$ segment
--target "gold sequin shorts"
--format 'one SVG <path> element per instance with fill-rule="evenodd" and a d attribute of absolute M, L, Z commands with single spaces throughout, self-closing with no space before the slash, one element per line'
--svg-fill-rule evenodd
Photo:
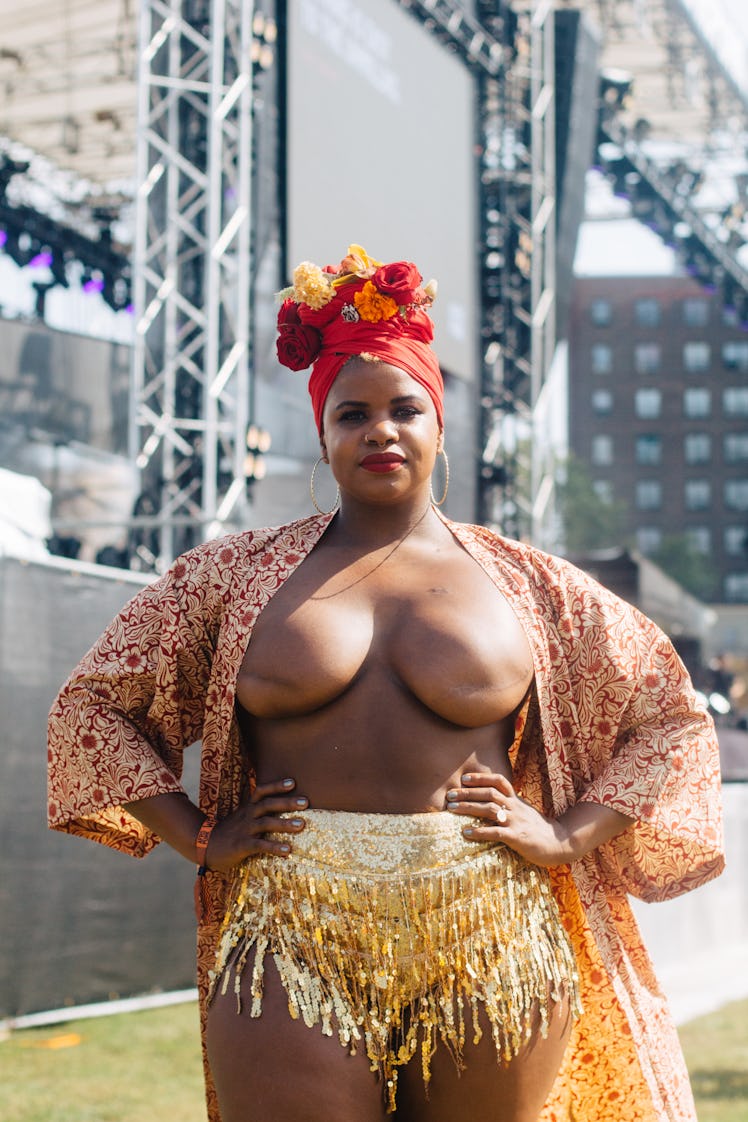
<path fill-rule="evenodd" d="M 409 1062 L 420 1047 L 424 1081 L 428 1086 L 431 1056 L 440 1039 L 461 1067 L 468 1020 L 475 1043 L 480 1037 L 479 1006 L 486 1010 L 499 1060 L 510 1060 L 538 1029 L 546 1036 L 550 1004 L 567 998 L 572 1016 L 579 1013 L 577 973 L 573 954 L 545 870 L 530 864 L 504 845 L 469 842 L 461 835 L 466 819 L 444 812 L 399 815 L 306 810 L 306 828 L 294 838 L 290 858 L 252 857 L 241 865 L 222 929 L 210 991 L 226 993 L 232 980 L 240 1012 L 242 974 L 253 948 L 250 1015 L 261 1016 L 265 954 L 272 953 L 288 998 L 290 1015 L 339 1039 L 352 1053 L 363 1045 L 374 1069 L 381 1073 L 389 1109 L 394 1111 L 398 1067 Z"/>

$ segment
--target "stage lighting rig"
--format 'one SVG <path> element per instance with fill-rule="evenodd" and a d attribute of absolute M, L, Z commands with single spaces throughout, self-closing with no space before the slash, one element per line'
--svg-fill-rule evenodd
<path fill-rule="evenodd" d="M 629 103 L 633 89 L 634 80 L 632 75 L 626 71 L 611 68 L 600 72 L 599 85 L 599 96 L 601 109 L 604 114 L 615 114 L 625 109 Z"/>
<path fill-rule="evenodd" d="M 21 268 L 33 267 L 34 262 L 46 261 L 51 274 L 52 286 L 69 287 L 68 267 L 77 261 L 83 266 L 83 286 L 86 291 L 100 291 L 103 298 L 115 311 L 126 309 L 130 303 L 130 262 L 127 256 L 112 245 L 109 239 L 93 239 L 62 225 L 26 206 L 12 207 L 0 199 L 0 247 Z"/>

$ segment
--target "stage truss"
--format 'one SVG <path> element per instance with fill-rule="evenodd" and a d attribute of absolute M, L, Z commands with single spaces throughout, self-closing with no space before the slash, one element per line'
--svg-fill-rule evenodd
<path fill-rule="evenodd" d="M 253 133 L 254 89 L 259 67 L 272 64 L 275 4 L 236 0 L 144 0 L 137 56 L 138 114 L 127 114 L 122 89 L 137 10 L 128 0 L 105 0 L 96 11 L 111 13 L 113 52 L 106 52 L 103 29 L 89 39 L 73 30 L 87 21 L 91 0 L 75 0 L 66 12 L 63 33 L 37 31 L 45 20 L 10 21 L 2 64 L 12 75 L 7 131 L 46 136 L 58 157 L 77 160 L 104 185 L 137 134 L 138 164 L 133 280 L 138 318 L 131 431 L 132 453 L 142 471 L 142 488 L 131 543 L 142 567 L 161 567 L 192 542 L 241 523 L 246 483 L 246 434 L 252 418 Z M 474 17 L 452 0 L 398 0 L 402 6 L 474 72 L 478 93 L 477 146 L 480 206 L 479 257 L 481 308 L 478 477 L 478 518 L 513 535 L 528 532 L 527 510 L 517 482 L 524 472 L 518 435 L 529 431 L 533 406 L 542 388 L 555 346 L 554 13 L 566 0 L 476 0 Z M 660 108 L 649 124 L 666 135 L 675 111 L 685 133 L 710 157 L 708 130 L 746 111 L 746 100 L 686 15 L 682 0 L 580 0 L 567 6 L 582 8 L 602 26 L 603 67 L 633 65 L 641 104 Z M 635 214 L 665 233 L 676 226 L 689 269 L 707 283 L 716 283 L 748 314 L 748 276 L 734 257 L 741 238 L 740 215 L 716 223 L 697 206 L 667 164 L 653 155 L 638 106 L 623 94 L 600 102 L 601 163 L 616 187 L 628 189 Z M 105 136 L 110 149 L 75 149 L 91 111 L 96 119 L 92 135 Z M 63 91 L 74 89 L 77 75 L 87 87 L 86 98 L 64 94 L 66 114 L 60 136 L 53 129 Z M 701 91 L 692 105 L 684 85 L 687 61 Z M 45 40 L 48 69 L 32 64 Z M 647 28 L 647 56 L 636 49 L 641 28 Z M 54 52 L 52 39 L 68 44 Z"/>
<path fill-rule="evenodd" d="M 140 311 L 135 334 L 131 451 L 143 479 L 138 516 L 154 515 L 154 527 L 134 530 L 132 547 L 145 567 L 160 567 L 201 538 L 215 535 L 241 516 L 246 485 L 245 464 L 250 401 L 249 368 L 250 361 L 253 44 L 254 5 L 246 0 L 145 0 L 142 4 L 139 73 L 138 184 L 134 264 L 135 305 Z"/>

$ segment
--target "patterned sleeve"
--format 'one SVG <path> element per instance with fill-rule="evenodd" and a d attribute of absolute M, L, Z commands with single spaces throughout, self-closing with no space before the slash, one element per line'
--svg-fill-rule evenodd
<path fill-rule="evenodd" d="M 718 740 L 712 720 L 698 700 L 687 671 L 667 636 L 651 619 L 567 561 L 534 551 L 531 558 L 532 594 L 542 635 L 539 703 L 551 797 L 557 813 L 580 801 L 609 807 L 635 820 L 629 828 L 582 859 L 602 873 L 612 894 L 628 893 L 652 901 L 672 898 L 717 876 L 724 868 Z"/>
<path fill-rule="evenodd" d="M 669 899 L 700 885 L 720 873 L 724 866 L 721 812 L 719 749 L 713 722 L 698 701 L 686 670 L 667 637 L 649 620 L 633 611 L 618 618 L 634 620 L 636 644 L 626 643 L 631 679 L 627 702 L 617 718 L 612 750 L 605 763 L 585 786 L 579 799 L 610 807 L 636 819 L 635 825 L 601 847 L 596 856 L 605 874 L 627 892 L 649 901 Z M 598 699 L 598 713 L 604 712 L 605 698 Z"/>
<path fill-rule="evenodd" d="M 86 655 L 63 686 L 50 711 L 48 739 L 48 821 L 51 828 L 85 837 L 141 857 L 160 840 L 123 809 L 121 804 L 180 790 L 183 749 L 200 739 L 211 663 L 210 627 L 204 623 L 204 593 L 187 556 L 178 560 L 166 576 L 142 591 L 125 606 Z"/>

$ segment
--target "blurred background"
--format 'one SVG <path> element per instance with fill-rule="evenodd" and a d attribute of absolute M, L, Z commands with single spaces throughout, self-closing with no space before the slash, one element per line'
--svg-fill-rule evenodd
<path fill-rule="evenodd" d="M 440 285 L 433 316 L 446 385 L 451 484 L 445 512 L 567 556 L 657 621 L 671 636 L 719 725 L 728 827 L 729 874 L 687 901 L 642 910 L 641 920 L 683 1017 L 748 991 L 748 894 L 740 880 L 748 829 L 748 9 L 742 0 L 207 0 L 0 0 L 0 668 L 0 848 L 6 857 L 0 889 L 0 1017 L 18 1024 L 38 1011 L 193 985 L 190 869 L 171 854 L 158 851 L 145 865 L 44 830 L 45 715 L 60 683 L 117 609 L 183 551 L 203 539 L 310 514 L 308 479 L 318 448 L 303 374 L 293 375 L 275 360 L 275 295 L 300 260 L 336 263 L 354 241 L 379 260 L 411 259 Z"/>

